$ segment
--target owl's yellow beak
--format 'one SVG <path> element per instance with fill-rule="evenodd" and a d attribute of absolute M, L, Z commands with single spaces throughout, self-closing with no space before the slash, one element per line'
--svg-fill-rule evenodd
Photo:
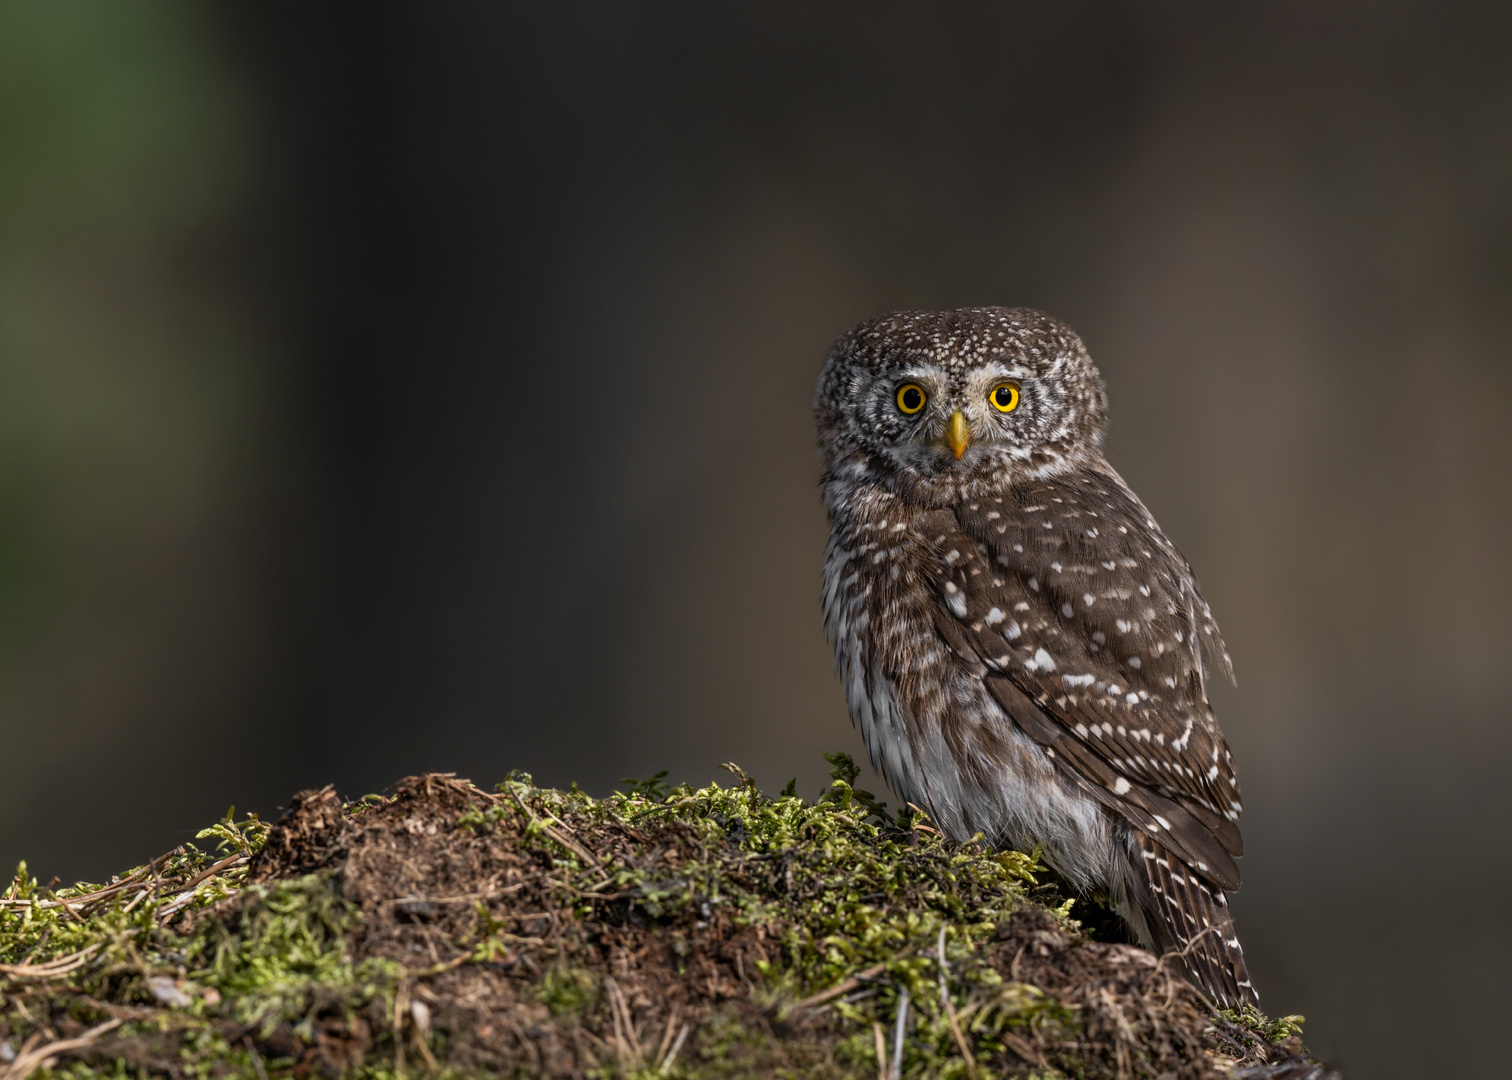
<path fill-rule="evenodd" d="M 946 428 L 947 443 L 959 462 L 970 439 L 970 430 L 969 425 L 961 411 L 957 410 L 951 415 Z"/>

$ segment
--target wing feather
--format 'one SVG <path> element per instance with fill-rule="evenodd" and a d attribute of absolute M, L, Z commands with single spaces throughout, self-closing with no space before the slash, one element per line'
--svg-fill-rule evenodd
<path fill-rule="evenodd" d="M 1014 495 L 962 502 L 949 511 L 933 511 L 918 523 L 939 556 L 935 624 L 951 650 L 980 674 L 1014 722 L 1111 807 L 1227 891 L 1238 887 L 1242 840 L 1236 824 L 1242 805 L 1229 753 L 1206 697 L 1203 641 L 1226 671 L 1228 654 L 1187 565 L 1140 503 L 1116 476 L 1093 471 L 1015 488 Z"/>

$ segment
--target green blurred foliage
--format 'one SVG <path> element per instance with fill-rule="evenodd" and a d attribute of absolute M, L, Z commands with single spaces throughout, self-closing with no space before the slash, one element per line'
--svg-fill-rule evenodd
<path fill-rule="evenodd" d="M 218 490 L 238 467 L 249 402 L 256 390 L 221 252 L 252 187 L 250 103 L 205 8 L 168 2 L 109 4 L 0 2 L 0 660 L 11 661 L 47 635 L 47 623 L 70 605 L 97 603 L 98 590 L 151 550 L 184 544 L 212 511 Z"/>

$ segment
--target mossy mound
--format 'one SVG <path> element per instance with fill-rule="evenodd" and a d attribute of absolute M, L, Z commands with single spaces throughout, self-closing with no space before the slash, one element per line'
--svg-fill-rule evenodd
<path fill-rule="evenodd" d="M 21 870 L 0 904 L 0 1079 L 16 1080 L 39 1071 L 61 1076 L 377 1076 L 724 1077 L 1282 1077 L 1310 1080 L 1326 1075 L 1303 1056 L 1294 1018 L 1218 1015 L 1170 965 L 1135 947 L 1089 939 L 1030 855 L 946 842 L 915 812 L 894 819 L 854 784 L 856 766 L 837 755 L 834 783 L 817 802 L 766 797 L 740 772 L 735 786 L 667 790 L 655 779 L 604 799 L 536 787 L 519 774 L 490 793 L 446 775 L 401 781 L 390 795 L 345 804 L 330 790 L 303 793 L 278 825 L 228 818 L 205 832 L 222 850 L 179 849 L 106 885 L 43 890 Z"/>

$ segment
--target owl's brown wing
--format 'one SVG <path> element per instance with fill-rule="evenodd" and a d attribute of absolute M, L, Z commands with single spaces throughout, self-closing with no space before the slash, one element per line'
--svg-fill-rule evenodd
<path fill-rule="evenodd" d="M 1236 824 L 1242 805 L 1228 750 L 1206 698 L 1201 638 L 1226 667 L 1222 642 L 1185 562 L 1140 503 L 1116 477 L 1090 470 L 1018 487 L 1012 495 L 962 502 L 951 511 L 932 512 L 919 525 L 940 558 L 938 629 L 962 659 L 977 666 L 988 688 L 1021 729 L 1088 785 L 1097 797 L 1227 891 L 1238 888 L 1242 841 Z"/>

